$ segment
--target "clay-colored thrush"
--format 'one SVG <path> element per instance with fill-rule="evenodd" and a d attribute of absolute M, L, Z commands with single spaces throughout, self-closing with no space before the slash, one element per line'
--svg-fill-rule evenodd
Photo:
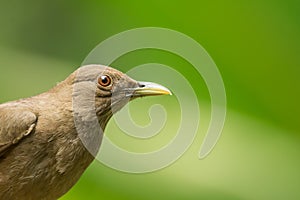
<path fill-rule="evenodd" d="M 0 105 L 0 199 L 6 200 L 15 199 L 37 200 L 46 199 L 57 199 L 67 192 L 78 180 L 82 174 L 93 160 L 100 147 L 103 131 L 112 114 L 120 109 L 129 101 L 138 97 L 156 95 L 171 94 L 168 89 L 160 85 L 153 83 L 135 81 L 126 75 L 112 68 L 98 65 L 89 65 L 79 68 L 66 79 L 47 92 L 33 97 L 6 103 Z M 101 131 L 94 131 L 97 126 Z M 94 119 L 95 115 L 97 120 L 96 125 Z"/>

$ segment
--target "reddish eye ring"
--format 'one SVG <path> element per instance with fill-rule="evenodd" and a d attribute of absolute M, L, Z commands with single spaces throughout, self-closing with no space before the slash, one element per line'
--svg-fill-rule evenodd
<path fill-rule="evenodd" d="M 110 77 L 106 75 L 103 75 L 99 77 L 98 80 L 98 84 L 104 87 L 106 87 L 110 85 L 111 83 L 111 78 Z"/>

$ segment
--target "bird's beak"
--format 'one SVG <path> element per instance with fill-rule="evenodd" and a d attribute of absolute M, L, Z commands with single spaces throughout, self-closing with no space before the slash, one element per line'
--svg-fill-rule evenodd
<path fill-rule="evenodd" d="M 149 82 L 138 82 L 138 87 L 136 88 L 135 89 L 133 93 L 133 97 L 153 96 L 160 95 L 172 95 L 171 91 L 165 87 L 161 85 L 155 83 Z"/>

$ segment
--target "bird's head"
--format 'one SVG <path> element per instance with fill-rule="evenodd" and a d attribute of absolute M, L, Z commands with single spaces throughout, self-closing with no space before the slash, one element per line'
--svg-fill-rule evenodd
<path fill-rule="evenodd" d="M 110 117 L 124 106 L 131 100 L 140 97 L 170 94 L 172 93 L 166 88 L 158 84 L 149 82 L 140 82 L 133 79 L 121 72 L 113 68 L 101 65 L 88 65 L 80 68 L 74 73 L 73 86 L 73 101 L 73 106 L 75 105 L 82 116 L 89 116 L 88 113 L 83 112 L 95 110 L 100 122 L 102 129 L 104 129 Z"/>
<path fill-rule="evenodd" d="M 79 68 L 68 78 L 62 84 L 66 84 L 72 86 L 72 108 L 76 130 L 83 143 L 92 155 L 96 155 L 100 146 L 104 130 L 108 122 L 112 115 L 126 105 L 129 101 L 139 97 L 158 95 L 171 94 L 171 92 L 166 88 L 156 83 L 144 82 L 139 82 L 133 79 L 119 71 L 110 67 L 99 65 L 88 65 Z M 58 88 L 66 88 L 61 86 Z"/>

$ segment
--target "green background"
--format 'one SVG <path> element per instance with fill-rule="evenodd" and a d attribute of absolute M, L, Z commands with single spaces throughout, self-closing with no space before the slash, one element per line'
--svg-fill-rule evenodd
<path fill-rule="evenodd" d="M 209 95 L 201 77 L 195 77 L 195 72 L 185 61 L 170 53 L 153 50 L 142 50 L 130 53 L 113 62 L 113 66 L 123 71 L 140 64 L 151 62 L 166 64 L 181 72 L 192 84 L 199 100 L 204 125 L 200 127 L 194 142 L 185 154 L 174 164 L 162 170 L 146 174 L 129 174 L 116 171 L 96 162 L 91 165 L 75 187 L 60 199 L 231 199 L 300 199 L 300 162 L 299 158 L 300 148 L 300 105 L 300 58 L 300 4 L 298 0 L 277 1 L 279 0 L 253 1 L 236 0 L 230 1 L 105 1 L 33 1 L 1 0 L 0 5 L 0 102 L 31 96 L 47 90 L 63 79 L 80 66 L 85 57 L 97 44 L 110 36 L 129 29 L 148 26 L 170 28 L 190 36 L 202 45 L 215 61 L 223 78 L 227 93 L 228 111 L 223 134 L 213 152 L 203 160 L 198 160 L 198 154 L 209 118 Z M 166 137 L 156 138 L 156 142 L 144 145 L 142 141 L 131 141 L 120 133 L 113 120 L 109 123 L 107 134 L 111 139 L 132 150 L 151 150 L 163 145 L 175 132 L 176 127 L 165 130 Z M 147 111 L 152 102 L 168 104 L 168 109 L 179 110 L 178 103 L 171 97 L 156 97 L 147 99 L 140 99 L 130 104 L 133 117 L 141 125 L 149 123 Z M 175 114 L 167 118 L 169 124 L 175 125 L 179 122 Z M 142 147 L 135 149 L 132 143 Z"/>

